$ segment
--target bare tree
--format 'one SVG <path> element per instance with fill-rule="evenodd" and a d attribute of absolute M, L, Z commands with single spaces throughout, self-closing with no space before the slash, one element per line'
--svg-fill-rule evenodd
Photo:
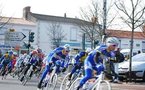
<path fill-rule="evenodd" d="M 0 30 L 6 25 L 9 23 L 12 17 L 7 18 L 0 16 Z M 5 19 L 7 20 L 4 20 Z"/>
<path fill-rule="evenodd" d="M 95 1 L 92 0 L 91 4 L 86 8 L 81 8 L 80 11 L 81 11 L 80 14 L 82 19 L 89 22 L 89 24 L 85 22 L 81 24 L 79 24 L 79 27 L 82 29 L 82 33 L 85 33 L 87 37 L 91 42 L 91 47 L 92 49 L 94 45 L 94 41 L 97 40 L 101 41 L 102 39 L 102 35 L 103 37 L 104 33 L 102 29 L 103 21 L 103 11 L 104 13 L 103 8 L 104 7 L 100 6 L 100 4 L 102 1 L 103 4 L 102 0 L 101 1 L 101 2 L 99 0 Z M 115 13 L 115 15 L 108 18 L 107 21 L 107 26 L 106 24 L 107 28 L 115 18 L 117 16 Z M 108 4 L 108 9 L 106 11 L 108 15 L 111 8 L 112 8 L 113 4 L 112 0 L 111 1 L 109 6 Z"/>
<path fill-rule="evenodd" d="M 61 41 L 65 38 L 64 30 L 63 32 L 62 28 L 60 24 L 55 22 L 56 23 L 51 23 L 48 28 L 48 32 L 49 38 L 51 41 L 51 43 L 53 48 L 58 47 L 61 45 Z"/>
<path fill-rule="evenodd" d="M 118 9 L 126 15 L 124 17 L 122 14 L 121 19 L 131 28 L 132 32 L 131 37 L 130 52 L 130 61 L 129 68 L 130 66 L 129 70 L 130 82 L 131 80 L 131 74 L 132 68 L 131 70 L 132 64 L 132 57 L 131 59 L 132 55 L 133 43 L 134 39 L 133 41 L 134 35 L 134 30 L 139 27 L 142 26 L 143 22 L 144 24 L 143 18 L 144 18 L 143 16 L 145 15 L 144 11 L 145 13 L 145 3 L 144 5 L 142 1 L 145 1 L 143 0 L 125 0 L 130 2 L 125 3 L 124 0 L 117 0 L 115 4 Z"/>
<path fill-rule="evenodd" d="M 7 24 L 9 23 L 12 17 L 3 17 L 2 14 L 3 10 L 3 6 L 1 2 L 0 4 L 0 30 Z"/>

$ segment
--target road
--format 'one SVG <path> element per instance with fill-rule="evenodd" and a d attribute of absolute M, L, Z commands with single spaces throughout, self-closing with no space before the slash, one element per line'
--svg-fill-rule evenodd
<path fill-rule="evenodd" d="M 23 86 L 20 82 L 20 81 L 15 78 L 13 78 L 9 76 L 5 79 L 3 80 L 2 81 L 0 76 L 0 90 L 37 90 L 37 84 L 39 79 L 38 78 L 34 78 L 27 83 L 26 86 Z M 145 83 L 144 82 L 130 83 L 125 83 L 125 82 L 121 84 L 117 84 L 111 83 L 112 89 L 113 90 L 145 90 Z M 59 88 L 55 89 L 58 90 L 59 90 Z"/>

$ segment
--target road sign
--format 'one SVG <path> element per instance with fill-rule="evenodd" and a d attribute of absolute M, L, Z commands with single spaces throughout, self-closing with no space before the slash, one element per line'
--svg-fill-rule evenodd
<path fill-rule="evenodd" d="M 5 40 L 16 41 L 21 41 L 27 36 L 25 35 L 21 32 L 6 32 L 5 35 Z"/>
<path fill-rule="evenodd" d="M 22 32 L 5 32 L 5 44 L 8 45 L 14 46 L 19 45 L 20 45 L 21 41 L 26 37 Z"/>

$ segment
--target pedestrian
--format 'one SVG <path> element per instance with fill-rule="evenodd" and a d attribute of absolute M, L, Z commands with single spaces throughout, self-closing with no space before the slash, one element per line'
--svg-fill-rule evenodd
<path fill-rule="evenodd" d="M 138 54 L 142 53 L 140 52 L 142 51 L 138 50 Z"/>
<path fill-rule="evenodd" d="M 116 52 L 115 50 L 115 60 L 109 63 L 112 63 L 110 64 L 111 70 L 113 76 L 112 77 L 112 82 L 118 83 L 119 82 L 118 78 L 119 80 L 118 71 L 118 64 L 124 61 L 125 60 L 124 55 L 120 52 L 120 48 L 117 48 Z"/>

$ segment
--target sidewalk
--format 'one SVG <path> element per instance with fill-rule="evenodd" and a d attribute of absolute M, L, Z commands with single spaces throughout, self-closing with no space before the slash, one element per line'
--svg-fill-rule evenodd
<path fill-rule="evenodd" d="M 145 90 L 145 82 L 133 83 L 135 82 L 129 83 L 123 82 L 122 84 L 112 83 L 111 84 L 112 90 Z"/>

